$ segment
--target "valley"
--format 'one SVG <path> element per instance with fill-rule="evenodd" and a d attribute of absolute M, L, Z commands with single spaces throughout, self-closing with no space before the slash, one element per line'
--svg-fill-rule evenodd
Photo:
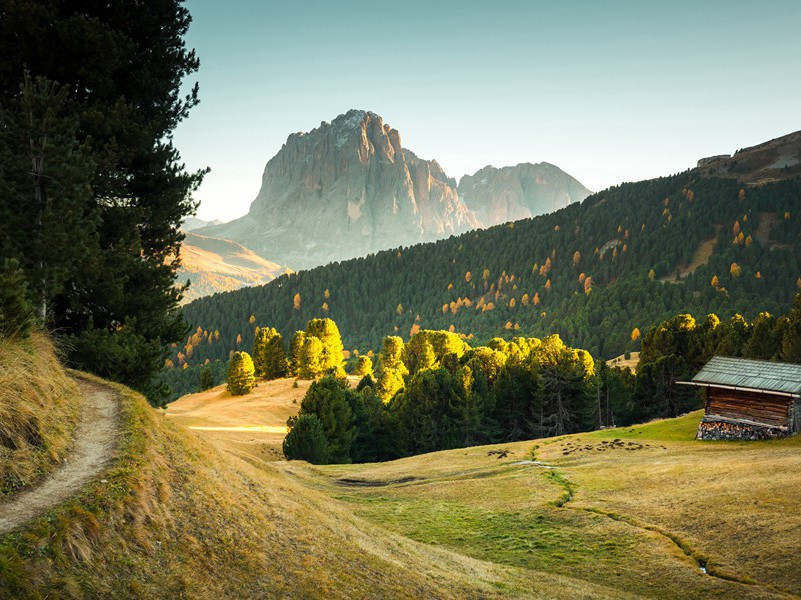
<path fill-rule="evenodd" d="M 271 462 L 268 457 L 245 457 L 261 478 L 268 477 L 273 488 L 292 493 L 294 501 L 313 509 L 317 528 L 336 518 L 338 532 L 353 526 L 373 536 L 365 555 L 403 552 L 406 565 L 410 551 L 427 565 L 420 575 L 433 577 L 436 564 L 462 568 L 467 579 L 438 582 L 428 590 L 441 597 L 480 595 L 518 597 L 541 593 L 551 597 L 643 597 L 688 598 L 704 597 L 783 598 L 801 594 L 801 583 L 793 566 L 799 549 L 796 537 L 785 533 L 801 525 L 793 509 L 800 470 L 799 437 L 777 442 L 741 443 L 704 443 L 693 440 L 700 414 L 696 412 L 674 419 L 584 434 L 439 452 L 379 464 L 314 466 L 299 462 Z M 261 399 L 242 399 L 236 418 L 238 423 L 268 423 L 277 410 L 291 411 L 292 399 L 284 393 L 288 379 L 260 384 L 262 394 L 277 399 L 274 409 L 251 411 Z M 204 423 L 233 423 L 230 405 L 212 401 L 205 405 Z M 343 575 L 333 561 L 317 572 L 331 583 Z M 218 432 L 195 428 L 190 436 L 220 444 Z M 227 440 L 222 445 L 227 456 L 238 459 L 244 455 Z M 400 572 L 398 582 L 407 593 L 413 583 Z M 743 505 L 750 506 L 748 521 L 739 519 Z M 292 527 L 291 512 L 281 517 L 285 527 Z M 385 585 L 371 576 L 364 583 Z"/>
<path fill-rule="evenodd" d="M 801 141 L 795 102 L 801 95 L 801 4 L 797 3 L 571 3 L 371 3 L 25 0 L 0 7 L 0 600 L 434 599 L 438 600 L 801 599 Z"/>

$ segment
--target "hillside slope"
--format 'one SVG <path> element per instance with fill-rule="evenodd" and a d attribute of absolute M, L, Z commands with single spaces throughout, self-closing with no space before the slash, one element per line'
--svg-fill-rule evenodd
<path fill-rule="evenodd" d="M 793 133 L 771 140 L 755 146 L 738 150 L 733 156 L 723 155 L 701 159 L 698 163 L 698 167 L 706 176 L 729 177 L 751 184 L 758 184 L 778 181 L 801 175 L 801 130 Z"/>
<path fill-rule="evenodd" d="M 27 340 L 15 341 L 0 338 L 0 502 L 6 501 L 20 492 L 33 486 L 65 460 L 73 440 L 79 409 L 80 394 L 76 385 L 60 365 L 55 348 L 48 337 L 40 333 L 35 333 Z"/>
<path fill-rule="evenodd" d="M 221 332 L 215 343 L 198 345 L 186 360 L 191 366 L 207 360 L 226 360 L 230 349 L 251 348 L 255 324 L 276 326 L 286 339 L 313 317 L 331 317 L 338 322 L 347 349 L 377 350 L 384 335 L 408 335 L 413 326 L 431 329 L 452 329 L 483 341 L 496 337 L 559 335 L 569 344 L 607 359 L 640 348 L 634 330 L 644 331 L 676 314 L 690 312 L 701 318 L 712 311 L 725 319 L 738 312 L 752 319 L 760 311 L 785 314 L 801 284 L 801 181 L 796 179 L 747 188 L 733 179 L 707 179 L 692 171 L 670 177 L 618 186 L 591 196 L 555 213 L 440 241 L 396 250 L 281 277 L 268 285 L 202 299 L 184 307 L 184 314 L 194 330 Z"/>
<path fill-rule="evenodd" d="M 663 598 L 781 598 L 801 594 L 801 576 L 796 567 L 801 538 L 790 533 L 801 525 L 796 491 L 801 485 L 801 438 L 757 443 L 706 443 L 693 440 L 701 412 L 682 417 L 633 427 L 535 441 L 446 451 L 378 464 L 312 467 L 300 462 L 279 463 L 283 472 L 350 508 L 357 516 L 405 537 L 479 559 L 530 570 L 532 580 L 547 572 L 605 585 L 621 594 Z"/>
<path fill-rule="evenodd" d="M 243 287 L 264 284 L 289 271 L 288 269 L 265 259 L 238 243 L 223 239 L 210 237 L 188 232 L 181 248 L 182 263 L 178 273 L 178 283 L 183 284 L 188 280 L 192 283 L 182 299 L 184 303 L 214 293 L 239 289 Z"/>
<path fill-rule="evenodd" d="M 415 597 L 457 598 L 544 595 L 560 598 L 625 596 L 599 585 L 543 573 L 531 581 L 528 571 L 471 558 L 418 543 L 353 516 L 348 507 L 304 486 L 270 462 L 245 461 L 173 423 L 147 405 L 142 397 L 121 386 L 94 380 L 119 396 L 122 431 L 114 464 L 79 494 L 15 533 L 0 536 L 0 597 L 29 598 L 53 597 L 214 598 L 270 597 Z"/>

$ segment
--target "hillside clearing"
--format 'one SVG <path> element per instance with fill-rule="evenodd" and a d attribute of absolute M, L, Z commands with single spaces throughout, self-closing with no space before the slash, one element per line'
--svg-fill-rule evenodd
<path fill-rule="evenodd" d="M 661 283 L 678 283 L 684 278 L 693 273 L 700 267 L 708 263 L 714 252 L 714 248 L 718 237 L 714 237 L 700 242 L 694 251 L 689 264 L 678 266 L 673 272 L 658 279 Z M 720 226 L 715 229 L 719 230 Z"/>

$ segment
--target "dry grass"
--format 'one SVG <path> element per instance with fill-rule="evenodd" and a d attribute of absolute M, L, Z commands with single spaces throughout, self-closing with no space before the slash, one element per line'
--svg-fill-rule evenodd
<path fill-rule="evenodd" d="M 29 339 L 22 341 L 0 340 L 0 499 L 38 481 L 64 459 L 71 441 L 78 410 L 78 388 L 61 366 L 52 343 L 44 334 L 34 333 Z"/>
<path fill-rule="evenodd" d="M 298 412 L 301 400 L 311 382 L 298 380 L 298 387 L 293 387 L 295 379 L 281 379 L 267 382 L 261 380 L 250 394 L 242 396 L 232 396 L 223 385 L 198 393 L 185 396 L 167 406 L 166 415 L 172 420 L 191 429 L 201 428 L 206 437 L 239 456 L 250 456 L 268 460 L 277 460 L 283 457 L 281 447 L 286 431 L 286 420 Z"/>
<path fill-rule="evenodd" d="M 168 405 L 166 415 L 172 420 L 190 429 L 203 432 L 204 437 L 236 455 L 250 459 L 283 460 L 282 443 L 287 431 L 286 424 L 289 417 L 297 414 L 303 397 L 312 381 L 298 380 L 295 388 L 295 379 L 285 378 L 271 381 L 260 380 L 251 393 L 241 396 L 233 396 L 221 385 L 206 391 L 185 396 Z M 349 377 L 350 384 L 355 386 L 358 382 L 358 377 Z"/>
<path fill-rule="evenodd" d="M 197 427 L 240 427 L 280 422 L 303 390 L 281 381 L 263 385 L 251 398 L 229 398 L 219 390 L 184 399 L 172 417 L 149 408 L 142 398 L 119 385 L 124 434 L 114 466 L 78 497 L 16 534 L 0 539 L 0 597 L 166 597 L 447 598 L 546 597 L 550 598 L 709 597 L 772 598 L 801 593 L 796 558 L 801 550 L 798 492 L 801 487 L 801 439 L 750 443 L 705 443 L 692 441 L 700 414 L 634 427 L 544 440 L 440 452 L 380 464 L 313 467 L 305 463 L 261 460 L 232 435 L 237 431 L 186 430 L 178 421 Z M 492 450 L 509 450 L 502 459 Z M 702 562 L 712 575 L 700 572 Z"/>
<path fill-rule="evenodd" d="M 74 500 L 55 509 L 20 532 L 0 539 L 0 597 L 39 597 L 238 598 L 249 597 L 364 598 L 546 596 L 558 598 L 624 597 L 605 587 L 545 573 L 532 581 L 524 570 L 480 560 L 417 542 L 356 517 L 350 507 L 296 481 L 291 473 L 277 468 L 280 463 L 244 461 L 202 437 L 207 433 L 187 431 L 147 405 L 143 398 L 118 385 L 124 431 L 114 466 Z"/>

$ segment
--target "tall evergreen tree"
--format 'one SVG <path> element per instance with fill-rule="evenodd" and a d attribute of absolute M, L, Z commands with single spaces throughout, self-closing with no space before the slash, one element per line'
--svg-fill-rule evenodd
<path fill-rule="evenodd" d="M 298 376 L 302 379 L 314 379 L 320 376 L 325 372 L 323 366 L 323 345 L 318 337 L 306 335 L 300 353 L 300 357 L 298 367 Z"/>
<path fill-rule="evenodd" d="M 235 352 L 229 362 L 227 377 L 227 389 L 234 395 L 244 395 L 249 393 L 255 385 L 255 370 L 251 356 L 245 352 Z"/>
<path fill-rule="evenodd" d="M 184 77 L 197 70 L 199 61 L 183 40 L 192 18 L 180 0 L 154 0 L 145 6 L 134 0 L 112 2 L 25 0 L 4 4 L 0 21 L 0 39 L 11 40 L 0 54 L 0 102 L 3 120 L 0 142 L 0 185 L 5 191 L 29 188 L 24 200 L 17 194 L 0 193 L 0 253 L 5 257 L 17 257 L 23 265 L 40 309 L 54 333 L 68 339 L 69 362 L 148 391 L 152 376 L 163 362 L 167 343 L 179 341 L 186 328 L 177 310 L 181 292 L 174 285 L 181 239 L 180 223 L 196 207 L 190 196 L 204 173 L 186 173 L 172 141 L 172 132 L 198 101 L 197 85 L 185 96 L 180 92 Z M 141 356 L 141 365 L 116 364 L 100 353 Z M 33 108 L 34 119 L 25 124 L 14 118 L 27 105 Z M 4 216 L 15 211 L 22 227 L 10 227 Z M 25 155 L 18 151 L 19 140 L 25 137 L 31 142 Z M 26 171 L 16 166 L 27 159 Z"/>
<path fill-rule="evenodd" d="M 395 394 L 399 390 L 403 388 L 404 384 L 404 376 L 408 374 L 408 370 L 405 365 L 402 359 L 404 348 L 403 340 L 397 336 L 387 336 L 384 339 L 381 351 L 379 355 L 379 360 L 380 372 L 378 382 L 378 391 L 379 395 L 386 404 Z"/>
<path fill-rule="evenodd" d="M 253 357 L 256 376 L 271 380 L 286 376 L 288 367 L 282 336 L 275 328 L 261 328 L 255 336 L 253 346 Z"/>
<path fill-rule="evenodd" d="M 293 376 L 298 376 L 302 348 L 304 344 L 306 335 L 305 331 L 299 330 L 292 335 L 290 343 L 289 366 L 289 374 Z"/>

